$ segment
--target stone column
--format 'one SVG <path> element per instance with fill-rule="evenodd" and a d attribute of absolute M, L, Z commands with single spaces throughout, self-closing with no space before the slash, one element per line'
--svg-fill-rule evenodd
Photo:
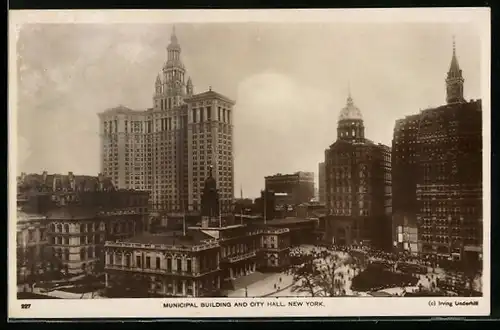
<path fill-rule="evenodd" d="M 125 254 L 126 253 L 122 252 L 121 259 L 121 263 L 122 267 L 125 267 L 126 266 L 125 261 Z"/>
<path fill-rule="evenodd" d="M 191 286 L 192 284 L 192 293 L 193 297 L 197 297 L 196 290 L 197 292 L 196 287 L 196 282 L 197 284 L 196 280 L 193 280 Z"/>
<path fill-rule="evenodd" d="M 182 295 L 185 296 L 186 296 L 186 281 L 184 280 L 182 280 Z"/>
<path fill-rule="evenodd" d="M 108 273 L 105 273 L 105 286 L 107 289 L 108 285 Z"/>
<path fill-rule="evenodd" d="M 230 278 L 232 279 L 233 277 L 233 268 L 231 267 L 229 267 Z"/>

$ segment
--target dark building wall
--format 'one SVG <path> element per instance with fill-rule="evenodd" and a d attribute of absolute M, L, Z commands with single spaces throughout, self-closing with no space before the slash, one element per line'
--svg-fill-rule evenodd
<path fill-rule="evenodd" d="M 417 151 L 417 139 L 419 127 L 419 115 L 413 115 L 397 121 L 396 122 L 393 135 L 392 146 L 392 210 L 395 215 L 404 214 L 416 215 L 418 208 L 416 194 L 416 190 L 417 178 L 416 174 L 417 168 L 417 161 L 416 157 Z"/>
<path fill-rule="evenodd" d="M 292 174 L 279 174 L 272 176 L 265 177 L 265 189 L 277 193 L 287 193 L 289 196 L 289 200 L 291 204 L 300 204 L 309 202 L 314 196 L 314 173 L 310 172 L 299 172 Z"/>
<path fill-rule="evenodd" d="M 256 199 L 255 202 L 255 207 L 257 211 L 257 213 L 262 214 L 264 217 L 264 213 L 266 214 L 266 218 L 267 220 L 271 220 L 275 218 L 277 214 L 276 207 L 276 197 L 274 191 L 268 191 L 264 190 L 262 191 L 261 192 L 261 197 Z M 265 202 L 266 206 L 264 208 L 264 204 Z"/>
<path fill-rule="evenodd" d="M 325 167 L 325 162 L 320 162 L 318 168 L 318 182 L 319 198 L 319 202 L 321 203 L 325 203 L 326 199 L 326 186 Z"/>

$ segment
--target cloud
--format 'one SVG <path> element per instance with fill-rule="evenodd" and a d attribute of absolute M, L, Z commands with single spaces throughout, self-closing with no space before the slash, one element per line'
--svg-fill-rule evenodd
<path fill-rule="evenodd" d="M 311 88 L 288 76 L 272 72 L 266 72 L 249 77 L 240 83 L 238 90 L 237 103 L 235 107 L 235 175 L 236 187 L 243 186 L 246 195 L 257 196 L 259 191 L 264 188 L 264 176 L 280 173 L 285 173 L 299 171 L 315 171 L 317 164 L 323 156 L 323 150 L 333 139 L 335 127 L 325 120 L 331 103 L 330 96 Z M 325 131 L 332 131 L 332 140 L 325 142 Z"/>
<path fill-rule="evenodd" d="M 32 152 L 29 140 L 25 138 L 22 136 L 18 136 L 17 141 L 17 154 L 18 170 L 25 167 L 26 166 L 25 162 L 29 159 L 32 153 Z"/>

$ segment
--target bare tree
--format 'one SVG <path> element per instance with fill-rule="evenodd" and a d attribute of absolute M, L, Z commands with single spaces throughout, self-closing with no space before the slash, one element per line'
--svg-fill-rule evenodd
<path fill-rule="evenodd" d="M 324 249 L 320 251 L 301 251 L 293 252 L 292 258 L 293 262 L 289 272 L 293 277 L 294 283 L 292 287 L 292 291 L 299 292 L 305 292 L 314 297 L 331 297 L 345 295 L 345 284 L 347 279 L 347 275 L 341 268 L 351 263 L 350 258 L 343 258 L 337 253 L 331 250 Z"/>

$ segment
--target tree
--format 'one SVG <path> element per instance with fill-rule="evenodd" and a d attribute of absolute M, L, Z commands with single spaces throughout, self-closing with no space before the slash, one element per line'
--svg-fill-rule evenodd
<path fill-rule="evenodd" d="M 472 294 L 474 290 L 474 281 L 476 280 L 477 276 L 481 274 L 481 262 L 477 259 L 469 257 L 469 258 L 465 257 L 461 262 L 461 269 L 463 272 L 465 279 L 468 291 Z"/>
<path fill-rule="evenodd" d="M 292 256 L 293 263 L 288 271 L 293 277 L 294 283 L 291 291 L 300 292 L 305 292 L 314 297 L 333 297 L 345 294 L 345 286 L 347 274 L 341 268 L 350 264 L 352 261 L 351 257 L 344 258 L 332 250 L 327 249 L 323 249 L 319 251 L 304 251 L 302 250 L 294 252 Z"/>
<path fill-rule="evenodd" d="M 89 298 L 93 299 L 96 295 L 98 291 L 98 290 L 95 289 L 99 286 L 100 282 L 99 277 L 101 273 L 100 272 L 100 268 L 98 264 L 94 265 L 90 265 L 86 268 L 85 269 L 85 275 L 82 287 L 87 287 L 92 289 L 91 292 L 91 297 Z M 86 292 L 83 292 L 80 298 L 82 300 Z"/>

